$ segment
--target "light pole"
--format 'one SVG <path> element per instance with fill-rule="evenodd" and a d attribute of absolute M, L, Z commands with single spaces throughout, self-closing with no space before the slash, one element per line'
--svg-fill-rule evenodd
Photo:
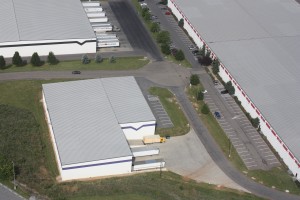
<path fill-rule="evenodd" d="M 16 190 L 16 184 L 15 175 L 15 171 L 14 162 L 12 161 L 13 166 L 13 170 L 14 184 L 14 190 Z"/>
<path fill-rule="evenodd" d="M 232 144 L 229 138 L 229 157 L 230 159 L 231 155 Z"/>

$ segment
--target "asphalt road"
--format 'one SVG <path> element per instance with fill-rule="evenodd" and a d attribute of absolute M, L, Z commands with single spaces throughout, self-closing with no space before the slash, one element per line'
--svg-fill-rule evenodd
<path fill-rule="evenodd" d="M 24 200 L 24 198 L 17 194 L 13 191 L 0 183 L 0 200 Z"/>
<path fill-rule="evenodd" d="M 131 45 L 134 49 L 141 50 L 146 52 L 155 60 L 159 61 L 163 60 L 163 58 L 158 48 L 154 42 L 148 31 L 143 24 L 139 18 L 139 17 L 136 12 L 131 3 L 128 2 L 128 0 L 116 0 L 112 1 L 109 1 L 109 4 L 121 27 L 121 29 L 126 35 Z"/>

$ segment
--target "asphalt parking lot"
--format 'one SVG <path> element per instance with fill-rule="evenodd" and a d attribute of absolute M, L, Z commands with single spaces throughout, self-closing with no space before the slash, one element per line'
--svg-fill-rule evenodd
<path fill-rule="evenodd" d="M 221 85 L 216 85 L 215 88 L 220 94 L 224 101 L 227 105 L 228 110 L 223 112 L 219 108 L 214 102 L 210 96 L 209 91 L 205 96 L 205 101 L 209 106 L 212 113 L 219 112 L 221 117 L 216 119 L 224 131 L 246 166 L 249 170 L 262 169 L 269 169 L 280 165 L 280 163 L 255 128 L 251 124 L 245 115 L 240 108 L 229 94 L 221 94 L 221 91 L 225 88 Z M 233 115 L 229 122 L 229 118 L 224 116 L 228 111 Z M 234 126 L 232 125 L 234 121 L 239 126 Z"/>
<path fill-rule="evenodd" d="M 128 0 L 116 0 L 112 1 L 108 1 L 111 9 L 119 23 L 122 31 L 125 33 L 132 48 L 137 49 L 135 50 L 143 51 L 147 54 L 153 59 L 159 61 L 164 60 L 158 48 L 152 39 L 148 31 L 142 23 L 138 15 Z"/>
<path fill-rule="evenodd" d="M 155 117 L 157 121 L 157 127 L 160 128 L 170 128 L 174 126 L 167 113 L 161 103 L 158 97 L 156 96 L 150 95 L 149 94 L 147 99 L 151 109 L 152 110 Z"/>

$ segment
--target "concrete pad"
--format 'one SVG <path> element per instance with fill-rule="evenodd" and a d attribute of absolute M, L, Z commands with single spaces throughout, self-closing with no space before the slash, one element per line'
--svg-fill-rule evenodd
<path fill-rule="evenodd" d="M 204 182 L 212 184 L 221 185 L 231 188 L 248 192 L 250 192 L 237 184 L 228 177 L 224 173 L 214 162 L 209 155 L 198 137 L 193 129 L 189 133 L 183 136 L 172 137 L 164 143 L 152 144 L 160 149 L 160 156 L 162 156 L 166 162 L 166 168 L 171 171 L 199 182 Z"/>

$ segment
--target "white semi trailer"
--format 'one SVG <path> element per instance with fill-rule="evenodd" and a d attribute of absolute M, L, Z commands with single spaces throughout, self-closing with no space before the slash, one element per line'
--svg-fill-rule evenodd
<path fill-rule="evenodd" d="M 99 24 L 95 25 L 97 24 L 92 24 L 92 26 L 95 32 L 97 33 L 101 33 L 109 31 L 112 31 L 113 30 L 113 26 L 110 24 Z"/>
<path fill-rule="evenodd" d="M 94 2 L 82 2 L 83 7 L 100 7 L 101 6 L 100 2 L 96 1 L 92 1 Z"/>
<path fill-rule="evenodd" d="M 106 16 L 105 12 L 91 12 L 87 13 L 87 15 L 88 18 L 99 17 L 105 17 Z"/>
<path fill-rule="evenodd" d="M 118 39 L 116 35 L 117 34 L 96 34 L 97 39 L 101 40 L 102 39 Z"/>
<path fill-rule="evenodd" d="M 84 9 L 86 13 L 93 12 L 102 12 L 103 10 L 103 8 L 101 7 L 84 7 Z"/>
<path fill-rule="evenodd" d="M 108 18 L 106 17 L 92 17 L 94 18 L 89 18 L 89 21 L 92 23 L 99 23 L 108 22 Z"/>
<path fill-rule="evenodd" d="M 104 39 L 98 40 L 97 38 L 97 46 L 98 48 L 111 47 L 119 47 L 120 45 L 119 40 L 117 39 Z"/>

